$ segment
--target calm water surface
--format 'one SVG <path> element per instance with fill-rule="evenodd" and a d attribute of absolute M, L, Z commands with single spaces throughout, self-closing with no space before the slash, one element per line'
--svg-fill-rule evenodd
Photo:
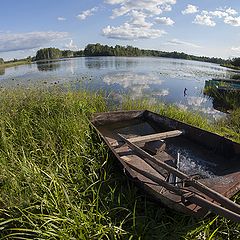
<path fill-rule="evenodd" d="M 121 101 L 123 95 L 128 94 L 134 99 L 145 97 L 149 98 L 153 103 L 160 100 L 169 103 L 173 103 L 181 108 L 199 111 L 211 118 L 218 118 L 223 114 L 213 108 L 211 100 L 203 95 L 203 90 L 205 85 L 205 81 L 217 77 L 228 77 L 234 72 L 215 64 L 175 59 L 163 58 L 139 58 L 117 57 L 83 57 L 78 58 L 27 65 L 19 66 L 5 69 L 0 71 L 0 87 L 4 88 L 21 86 L 26 87 L 33 86 L 42 87 L 40 86 L 63 85 L 70 86 L 78 89 L 82 88 L 92 90 L 102 90 L 109 94 L 115 101 Z M 186 94 L 184 97 L 184 89 L 187 88 Z"/>

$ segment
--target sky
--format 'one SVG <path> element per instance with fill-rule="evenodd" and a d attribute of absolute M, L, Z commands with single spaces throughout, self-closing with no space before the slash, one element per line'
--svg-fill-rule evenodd
<path fill-rule="evenodd" d="M 129 45 L 145 49 L 152 49 L 166 51 L 178 51 L 201 56 L 229 58 L 240 56 L 240 0 L 42 0 L 38 1 L 34 0 L 1 0 L 0 29 L 0 56 L 6 60 L 17 58 L 21 58 L 35 55 L 37 50 L 44 47 L 56 47 L 63 49 L 79 50 L 84 48 L 88 43 L 99 43 L 113 46 L 118 45 Z"/>

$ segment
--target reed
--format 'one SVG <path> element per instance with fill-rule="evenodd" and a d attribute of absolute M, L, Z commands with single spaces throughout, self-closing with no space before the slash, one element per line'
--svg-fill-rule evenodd
<path fill-rule="evenodd" d="M 0 145 L 0 239 L 7 239 L 237 239 L 239 235 L 240 225 L 219 217 L 211 215 L 203 220 L 199 220 L 177 213 L 149 200 L 119 169 L 113 157 L 99 138 L 90 127 L 88 119 L 93 113 L 110 110 L 107 106 L 105 97 L 100 94 L 85 92 L 62 92 L 58 90 L 39 91 L 35 90 L 21 90 L 2 90 L 0 94 L 0 126 L 1 130 Z M 150 103 L 146 100 L 132 102 L 126 99 L 119 108 L 124 109 L 149 109 L 209 130 L 220 131 L 216 126 L 211 124 L 201 116 L 180 110 L 175 107 Z M 228 130 L 231 134 L 233 127 L 229 125 Z M 234 198 L 239 202 L 240 194 Z M 236 124 L 234 119 L 232 125 Z"/>

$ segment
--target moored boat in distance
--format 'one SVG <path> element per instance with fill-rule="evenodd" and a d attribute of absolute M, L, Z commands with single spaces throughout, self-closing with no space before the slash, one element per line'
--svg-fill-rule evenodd
<path fill-rule="evenodd" d="M 166 117 L 164 117 L 149 111 L 145 110 L 143 111 L 122 111 L 116 112 L 98 113 L 93 116 L 91 123 L 95 130 L 97 131 L 119 161 L 124 172 L 153 198 L 160 201 L 170 208 L 174 209 L 181 212 L 199 217 L 203 217 L 210 211 L 234 221 L 240 222 L 240 206 L 229 199 L 240 190 L 240 144 L 231 141 L 223 137 Z"/>

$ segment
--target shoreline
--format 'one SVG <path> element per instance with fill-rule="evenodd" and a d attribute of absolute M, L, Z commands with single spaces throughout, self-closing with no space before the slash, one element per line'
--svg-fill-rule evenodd
<path fill-rule="evenodd" d="M 229 64 L 220 64 L 221 67 L 224 67 L 229 69 L 234 70 L 239 73 L 240 73 L 240 67 L 237 67 L 233 65 Z"/>
<path fill-rule="evenodd" d="M 30 64 L 33 62 L 25 61 L 19 61 L 17 62 L 11 62 L 7 63 L 9 62 L 0 65 L 0 69 L 3 69 L 12 67 L 21 65 Z"/>

